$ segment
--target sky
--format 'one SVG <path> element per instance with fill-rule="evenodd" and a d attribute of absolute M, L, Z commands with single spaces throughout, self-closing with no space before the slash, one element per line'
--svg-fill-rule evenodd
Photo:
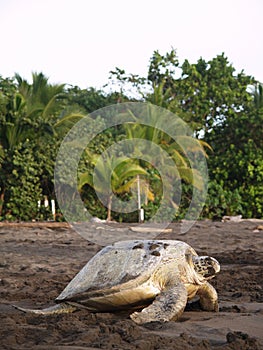
<path fill-rule="evenodd" d="M 1 77 L 12 77 L 16 72 L 29 81 L 33 72 L 42 72 L 48 77 L 50 83 L 65 83 L 83 88 L 94 87 L 100 89 L 108 82 L 109 72 L 117 67 L 124 69 L 126 72 L 146 76 L 150 58 L 155 50 L 163 54 L 175 48 L 181 64 L 186 59 L 195 64 L 200 57 L 209 60 L 224 52 L 238 73 L 243 69 L 245 74 L 254 76 L 258 81 L 263 82 L 263 53 L 262 26 L 263 0 L 160 0 L 135 0 L 131 1 L 115 0 L 0 0 L 0 31 L 1 35 L 0 72 Z"/>

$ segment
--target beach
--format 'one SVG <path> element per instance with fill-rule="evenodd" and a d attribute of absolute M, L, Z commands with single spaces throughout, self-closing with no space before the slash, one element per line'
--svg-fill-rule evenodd
<path fill-rule="evenodd" d="M 32 349 L 69 350 L 92 349 L 140 349 L 144 350 L 165 349 L 218 349 L 223 350 L 263 349 L 263 274 L 262 270 L 263 252 L 263 241 L 262 220 L 241 220 L 237 222 L 215 222 L 209 221 L 197 221 L 188 232 L 182 234 L 180 230 L 182 223 L 172 223 L 167 230 L 161 233 L 156 230 L 155 239 L 169 239 L 182 240 L 189 244 L 201 255 L 211 255 L 221 263 L 221 271 L 211 282 L 218 292 L 219 300 L 219 313 L 201 311 L 193 305 L 189 305 L 178 322 L 140 326 L 134 323 L 127 312 L 115 313 L 90 313 L 83 309 L 70 314 L 46 315 L 38 315 L 20 312 L 11 305 L 33 308 L 43 308 L 54 304 L 54 300 L 76 274 L 101 248 L 100 244 L 87 240 L 76 232 L 67 223 L 44 223 L 16 224 L 0 223 L 0 240 L 1 302 L 0 306 L 1 320 L 0 334 L 1 349 Z M 135 231 L 130 224 L 113 224 L 109 225 L 111 235 L 116 235 L 116 241 L 129 237 L 133 238 Z M 99 223 L 92 223 L 85 228 L 100 236 L 102 230 L 107 236 L 107 229 Z M 147 240 L 147 233 L 143 234 Z"/>

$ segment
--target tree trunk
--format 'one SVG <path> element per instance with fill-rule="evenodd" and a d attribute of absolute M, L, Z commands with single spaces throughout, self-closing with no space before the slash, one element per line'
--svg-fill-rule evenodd
<path fill-rule="evenodd" d="M 4 190 L 0 195 L 0 217 L 2 214 L 4 202 Z"/>
<path fill-rule="evenodd" d="M 112 196 L 111 194 L 108 198 L 107 209 L 107 221 L 111 221 L 111 216 L 112 200 Z"/>

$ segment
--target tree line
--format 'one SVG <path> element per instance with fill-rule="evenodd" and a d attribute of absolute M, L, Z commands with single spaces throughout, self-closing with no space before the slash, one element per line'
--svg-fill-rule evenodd
<path fill-rule="evenodd" d="M 263 178 L 262 135 L 263 113 L 262 84 L 252 77 L 241 72 L 237 73 L 223 53 L 208 61 L 201 58 L 195 63 L 191 63 L 186 59 L 181 65 L 175 51 L 171 51 L 163 55 L 155 51 L 149 61 L 148 73 L 145 78 L 118 68 L 111 71 L 107 86 L 101 90 L 92 87 L 85 89 L 64 84 L 50 84 L 47 77 L 42 73 L 32 73 L 32 83 L 24 79 L 18 74 L 11 78 L 0 77 L 0 220 L 43 220 L 51 218 L 50 208 L 38 204 L 46 198 L 55 199 L 54 182 L 54 165 L 61 142 L 73 125 L 84 117 L 103 107 L 122 102 L 147 102 L 167 109 L 187 123 L 193 131 L 196 139 L 202 147 L 207 158 L 209 177 L 207 199 L 201 215 L 202 218 L 220 219 L 224 215 L 235 215 L 240 214 L 248 218 L 262 218 Z M 131 192 L 136 184 L 137 175 L 140 175 L 146 219 L 151 217 L 157 210 L 162 199 L 162 189 L 160 175 L 152 165 L 146 162 L 133 160 L 127 163 L 125 159 L 112 169 L 113 164 L 109 158 L 104 162 L 98 163 L 99 157 L 112 143 L 124 138 L 142 138 L 150 140 L 159 145 L 172 157 L 178 168 L 183 187 L 180 208 L 175 211 L 174 219 L 182 219 L 190 203 L 193 190 L 191 168 L 174 142 L 166 133 L 156 133 L 150 128 L 135 124 L 109 128 L 95 138 L 89 148 L 83 152 L 79 165 L 78 189 L 87 208 L 94 216 L 125 221 L 137 221 L 137 213 L 121 214 L 111 210 L 111 197 L 107 197 L 107 207 L 101 203 L 94 189 L 92 173 L 96 164 L 103 178 L 110 169 L 112 173 L 112 190 L 126 205 L 131 197 Z M 105 194 L 102 180 L 99 184 L 101 191 Z M 63 220 L 63 215 L 58 212 L 56 219 Z M 98 118 L 97 123 L 106 124 L 104 120 Z M 176 193 L 176 178 L 173 189 Z"/>

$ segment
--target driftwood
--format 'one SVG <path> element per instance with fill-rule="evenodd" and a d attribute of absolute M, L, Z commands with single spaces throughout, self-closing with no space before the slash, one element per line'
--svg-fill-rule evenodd
<path fill-rule="evenodd" d="M 4 222 L 0 222 L 0 227 L 36 227 L 55 228 L 70 228 L 70 225 L 66 222 L 54 222 L 50 221 L 44 222 L 8 222 L 2 221 Z"/>

